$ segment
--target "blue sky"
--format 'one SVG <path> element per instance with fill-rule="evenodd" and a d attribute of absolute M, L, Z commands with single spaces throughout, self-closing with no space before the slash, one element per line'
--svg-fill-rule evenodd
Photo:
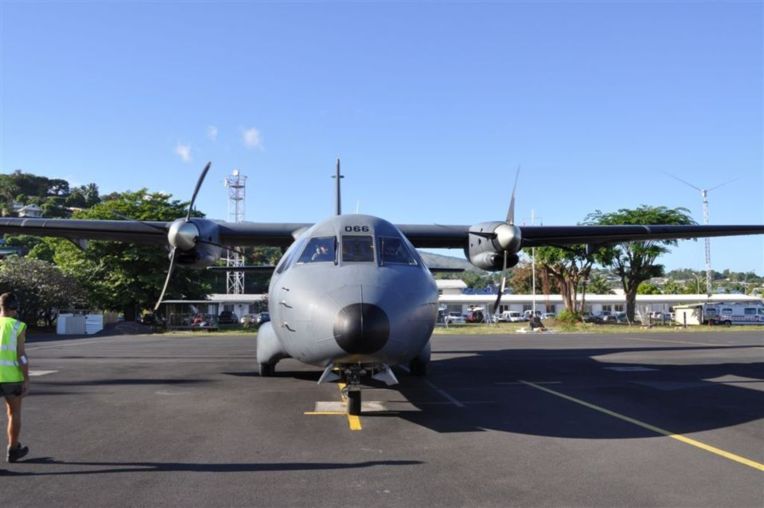
<path fill-rule="evenodd" d="M 594 210 L 612 211 L 644 204 L 687 207 L 698 222 L 702 222 L 700 193 L 668 177 L 666 171 L 706 189 L 736 179 L 710 193 L 711 223 L 764 223 L 764 14 L 761 2 L 590 2 L 288 2 L 1 2 L 0 10 L 0 171 L 20 170 L 81 184 L 96 182 L 103 193 L 146 187 L 187 200 L 204 163 L 214 163 L 197 205 L 212 218 L 227 219 L 227 198 L 222 179 L 236 167 L 248 177 L 246 219 L 260 221 L 316 221 L 331 214 L 333 205 L 332 175 L 335 158 L 342 157 L 344 208 L 380 216 L 396 223 L 468 224 L 504 218 L 516 166 L 521 164 L 516 216 L 529 222 L 533 210 L 544 224 L 574 224 Z M 764 273 L 764 239 L 758 237 L 712 240 L 713 268 Z M 703 242 L 687 241 L 661 260 L 669 267 L 704 268 Z"/>

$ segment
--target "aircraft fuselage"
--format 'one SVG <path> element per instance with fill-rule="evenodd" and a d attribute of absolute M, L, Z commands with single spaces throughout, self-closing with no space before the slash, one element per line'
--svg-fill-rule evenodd
<path fill-rule="evenodd" d="M 407 362 L 419 354 L 427 345 L 436 321 L 438 294 L 434 279 L 412 245 L 394 225 L 379 218 L 363 215 L 343 215 L 333 217 L 317 224 L 303 232 L 286 252 L 273 274 L 269 289 L 270 326 L 266 326 L 258 333 L 258 362 L 271 364 L 286 356 L 321 367 L 356 364 L 368 366 L 395 365 Z"/>

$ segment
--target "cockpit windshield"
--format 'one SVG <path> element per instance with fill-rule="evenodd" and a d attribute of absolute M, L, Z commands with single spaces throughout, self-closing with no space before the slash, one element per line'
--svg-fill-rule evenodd
<path fill-rule="evenodd" d="M 379 237 L 379 251 L 381 254 L 381 260 L 380 264 L 402 264 L 416 266 L 417 264 L 410 252 L 401 238 L 389 237 Z"/>
<path fill-rule="evenodd" d="M 297 263 L 331 262 L 336 262 L 336 238 L 332 236 L 330 237 L 318 237 L 310 239 L 307 245 Z"/>
<path fill-rule="evenodd" d="M 342 236 L 342 262 L 374 262 L 374 243 L 371 236 Z"/>

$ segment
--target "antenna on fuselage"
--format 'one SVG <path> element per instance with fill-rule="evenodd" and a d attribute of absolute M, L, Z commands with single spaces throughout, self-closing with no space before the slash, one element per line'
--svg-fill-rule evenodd
<path fill-rule="evenodd" d="M 341 199 L 340 180 L 345 176 L 340 174 L 340 160 L 338 157 L 336 165 L 336 174 L 332 178 L 336 179 L 336 215 L 341 215 Z"/>

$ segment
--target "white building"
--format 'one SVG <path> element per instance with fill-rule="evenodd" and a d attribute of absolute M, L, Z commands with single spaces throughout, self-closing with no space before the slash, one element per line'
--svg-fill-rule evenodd
<path fill-rule="evenodd" d="M 684 294 L 682 295 L 637 295 L 636 303 L 637 313 L 643 313 L 662 312 L 668 314 L 674 306 L 692 304 L 712 302 L 743 302 L 760 301 L 762 299 L 749 295 L 716 294 L 709 297 L 704 294 Z M 520 312 L 533 309 L 535 299 L 535 308 L 543 313 L 548 312 L 558 314 L 564 309 L 564 303 L 560 295 L 519 295 L 503 295 L 499 311 L 507 310 Z M 473 307 L 479 307 L 490 308 L 496 300 L 496 295 L 484 295 L 442 294 L 439 299 L 441 306 L 446 306 L 449 312 L 460 312 L 465 313 Z M 584 312 L 596 315 L 625 311 L 626 304 L 625 295 L 608 295 L 586 294 Z M 580 294 L 577 301 L 581 301 Z"/>

